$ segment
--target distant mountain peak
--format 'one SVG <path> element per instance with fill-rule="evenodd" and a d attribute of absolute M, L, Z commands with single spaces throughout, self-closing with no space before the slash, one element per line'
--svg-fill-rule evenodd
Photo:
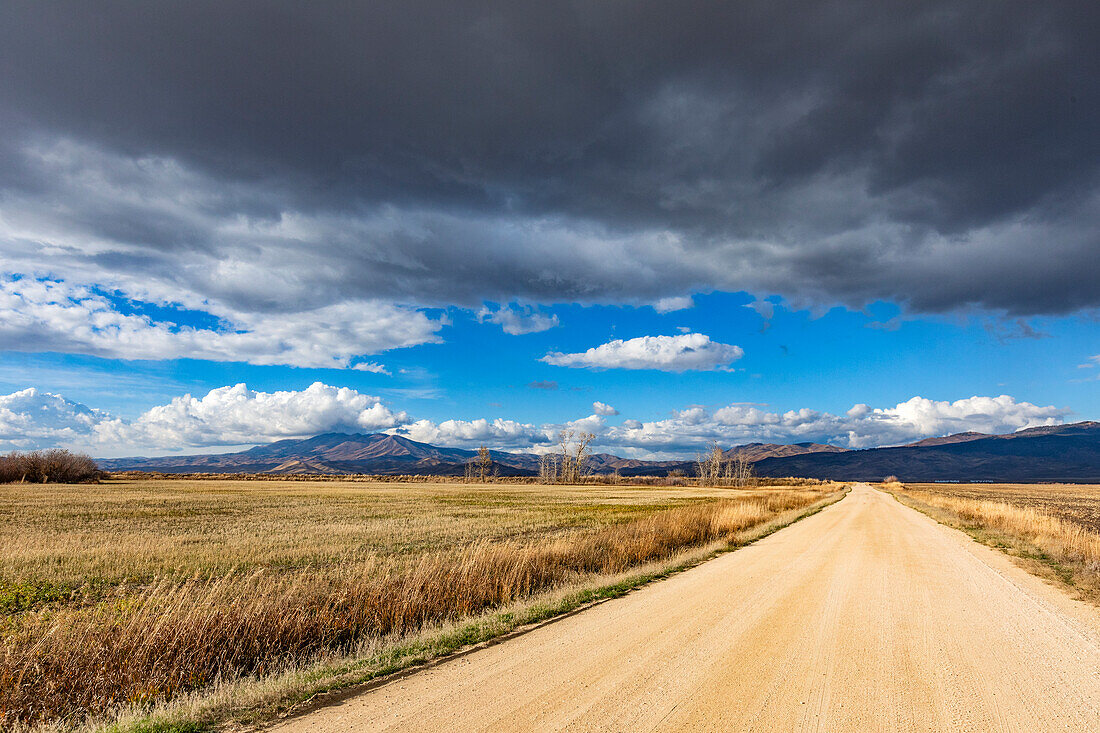
<path fill-rule="evenodd" d="M 1008 438 L 1031 437 L 1042 435 L 1070 435 L 1100 431 L 1100 422 L 1092 421 L 1083 421 L 1074 423 L 1026 428 L 1000 437 Z"/>
<path fill-rule="evenodd" d="M 733 458 L 740 456 L 751 462 L 759 461 L 766 458 L 799 455 L 828 452 L 843 452 L 848 449 L 830 445 L 807 442 L 788 444 L 780 444 L 755 442 L 742 445 L 734 446 L 723 452 L 727 457 Z"/>
<path fill-rule="evenodd" d="M 994 437 L 993 435 L 989 434 L 972 431 L 968 431 L 949 435 L 926 438 L 922 440 L 907 444 L 908 447 L 927 447 L 951 444 L 965 442 L 987 438 Z"/>
<path fill-rule="evenodd" d="M 291 459 L 267 471 L 267 473 L 280 474 L 299 474 L 322 475 L 336 475 L 344 473 L 340 470 L 316 461 L 297 459 Z"/>
<path fill-rule="evenodd" d="M 1066 425 L 1042 426 L 1002 435 L 969 432 L 925 439 L 906 446 L 856 450 L 809 442 L 790 444 L 750 443 L 725 450 L 726 457 L 745 456 L 762 476 L 801 476 L 847 480 L 878 480 L 892 473 L 907 481 L 930 480 L 1045 480 L 1100 481 L 1100 422 L 1086 421 Z M 395 434 L 330 432 L 303 439 L 286 439 L 238 453 L 150 458 L 101 459 L 100 465 L 108 471 L 138 470 L 177 473 L 392 474 L 461 475 L 474 450 L 435 446 Z M 696 462 L 689 458 L 671 461 L 649 461 L 597 454 L 590 457 L 589 468 L 598 474 L 618 471 L 625 475 L 664 475 L 671 471 L 694 472 Z M 495 469 L 506 475 L 532 475 L 538 472 L 539 458 L 532 454 L 492 451 Z"/>

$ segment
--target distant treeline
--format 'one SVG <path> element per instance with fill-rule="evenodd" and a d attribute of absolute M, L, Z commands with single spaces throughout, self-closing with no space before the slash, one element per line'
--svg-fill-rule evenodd
<path fill-rule="evenodd" d="M 78 483 L 98 480 L 105 475 L 90 456 L 73 452 L 65 449 L 50 449 L 41 451 L 15 452 L 0 456 L 0 483 L 24 482 L 37 483 Z"/>
<path fill-rule="evenodd" d="M 336 482 L 396 483 L 469 483 L 464 476 L 424 474 L 335 474 L 225 473 L 203 472 L 179 473 L 136 471 L 114 471 L 106 473 L 104 477 L 133 480 L 208 480 Z M 588 474 L 577 480 L 582 485 L 681 486 L 698 485 L 698 478 L 679 475 L 665 476 L 621 476 L 613 474 Z M 838 483 L 832 480 L 800 477 L 775 477 L 763 478 L 755 477 L 750 486 L 815 486 Z M 538 476 L 493 476 L 486 479 L 487 483 L 518 484 L 535 485 L 543 482 Z"/>

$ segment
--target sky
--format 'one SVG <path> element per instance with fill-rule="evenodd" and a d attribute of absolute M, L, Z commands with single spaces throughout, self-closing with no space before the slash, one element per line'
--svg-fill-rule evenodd
<path fill-rule="evenodd" d="M 105 457 L 217 451 L 324 432 L 391 432 L 442 445 L 544 452 L 561 429 L 594 432 L 596 449 L 640 458 L 693 455 L 707 443 L 815 441 L 862 449 L 966 430 L 1009 432 L 1030 426 L 1100 418 L 1100 52 L 1095 41 L 1100 9 L 1095 2 L 655 2 L 300 3 L 296 2 L 11 2 L 0 12 L 0 450 L 65 446 Z"/>

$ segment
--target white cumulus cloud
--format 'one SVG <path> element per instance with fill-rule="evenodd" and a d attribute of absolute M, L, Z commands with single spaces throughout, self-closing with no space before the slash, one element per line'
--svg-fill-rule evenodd
<path fill-rule="evenodd" d="M 9 350 L 75 352 L 110 358 L 135 359 L 170 359 L 185 358 L 305 367 L 346 368 L 354 356 L 439 340 L 436 332 L 443 324 L 415 310 L 381 302 L 352 301 L 286 314 L 256 314 L 209 306 L 202 315 L 222 322 L 222 327 L 197 327 L 133 312 L 123 312 L 115 301 L 91 288 L 65 281 L 7 277 L 0 279 L 0 340 Z"/>
<path fill-rule="evenodd" d="M 230 445 L 271 442 L 276 439 L 306 437 L 325 432 L 372 432 L 392 427 L 408 420 L 407 413 L 392 411 L 376 397 L 348 388 L 338 388 L 317 381 L 302 391 L 255 392 L 243 384 L 217 388 L 198 398 L 188 394 L 173 399 L 167 404 L 154 407 L 130 422 L 117 419 L 102 422 L 94 428 L 99 444 L 132 444 L 164 447 Z"/>
<path fill-rule="evenodd" d="M 502 449 L 528 449 L 551 442 L 554 433 L 552 428 L 498 418 L 492 420 L 480 418 L 473 420 L 446 420 L 437 424 L 429 420 L 419 420 L 391 431 L 417 441 L 440 445 L 466 447 L 483 444 Z"/>
<path fill-rule="evenodd" d="M 744 351 L 738 346 L 711 341 L 709 336 L 698 333 L 689 333 L 676 336 L 647 336 L 626 340 L 618 339 L 580 353 L 550 352 L 540 360 L 555 366 L 598 369 L 649 369 L 673 372 L 725 370 L 732 362 L 742 358 Z"/>
<path fill-rule="evenodd" d="M 133 455 L 137 452 L 170 451 L 192 448 L 266 443 L 281 439 L 306 437 L 325 432 L 371 432 L 384 430 L 410 421 L 406 412 L 392 410 L 377 397 L 348 388 L 338 388 L 317 382 L 302 390 L 266 392 L 250 390 L 245 384 L 215 388 L 199 398 L 186 394 L 151 408 L 130 421 L 53 394 L 31 388 L 0 396 L 0 448 L 7 450 L 60 446 L 86 450 L 97 455 Z"/>
<path fill-rule="evenodd" d="M 59 395 L 44 392 L 32 387 L 6 395 L 0 395 L 0 446 L 6 450 L 40 448 L 86 441 L 97 425 L 108 417 L 105 413 L 67 399 Z"/>
<path fill-rule="evenodd" d="M 674 411 L 669 418 L 650 421 L 628 420 L 609 425 L 607 418 L 616 414 L 610 406 L 596 401 L 593 415 L 565 422 L 534 424 L 503 418 L 412 420 L 406 412 L 390 408 L 377 397 L 317 382 L 302 390 L 265 392 L 252 390 L 243 384 L 216 388 L 199 397 L 186 394 L 149 409 L 132 419 L 124 419 L 32 387 L 0 397 L 0 450 L 63 446 L 111 456 L 172 452 L 186 449 L 266 443 L 285 438 L 302 438 L 326 432 L 392 432 L 423 442 L 447 446 L 468 447 L 484 444 L 497 449 L 540 452 L 551 450 L 561 429 L 595 433 L 593 449 L 636 457 L 689 457 L 712 440 L 728 447 L 749 442 L 821 442 L 854 449 L 905 443 L 934 436 L 967 431 L 1006 433 L 1029 427 L 1062 423 L 1069 413 L 1068 409 L 1037 405 L 1008 396 L 975 396 L 954 401 L 939 401 L 917 396 L 891 407 L 873 407 L 860 403 L 840 415 L 806 408 L 777 412 L 752 404 L 731 404 L 714 410 L 697 405 Z"/>
<path fill-rule="evenodd" d="M 1004 395 L 997 397 L 972 397 L 951 402 L 914 397 L 893 407 L 873 408 L 859 403 L 841 415 L 804 408 L 774 413 L 755 405 L 732 404 L 713 411 L 697 406 L 678 411 L 669 419 L 647 422 L 629 421 L 610 428 L 599 438 L 603 445 L 642 449 L 667 454 L 681 453 L 715 440 L 726 446 L 751 442 L 821 442 L 854 449 L 906 443 L 928 437 L 968 431 L 1006 433 L 1029 427 L 1062 423 L 1069 411 L 1052 406 L 1039 406 Z"/>

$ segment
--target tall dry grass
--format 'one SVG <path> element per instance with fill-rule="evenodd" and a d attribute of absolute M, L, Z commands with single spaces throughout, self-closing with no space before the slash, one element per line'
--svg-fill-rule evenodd
<path fill-rule="evenodd" d="M 324 567 L 313 573 L 282 574 L 265 570 L 180 580 L 166 577 L 136 594 L 123 593 L 90 607 L 31 611 L 14 620 L 0 647 L 0 722 L 7 725 L 65 718 L 74 720 L 120 707 L 166 699 L 178 693 L 247 675 L 261 675 L 322 653 L 348 649 L 366 639 L 414 632 L 427 625 L 475 614 L 593 574 L 616 573 L 715 541 L 733 541 L 738 533 L 772 519 L 781 512 L 803 508 L 823 498 L 818 492 L 777 491 L 762 495 L 668 509 L 640 519 L 540 541 L 480 542 L 457 553 L 425 553 L 411 563 L 390 557 L 367 558 L 342 567 Z"/>
<path fill-rule="evenodd" d="M 5 612 L 5 587 L 45 588 L 52 595 L 78 596 L 83 603 L 118 585 L 144 585 L 168 575 L 179 580 L 263 569 L 289 573 L 348 566 L 375 556 L 413 559 L 426 552 L 456 552 L 480 540 L 533 539 L 590 530 L 637 519 L 671 507 L 718 499 L 731 492 L 693 488 L 585 487 L 496 484 L 483 486 L 431 483 L 336 482 L 172 480 L 110 481 L 94 486 L 0 484 L 0 616 Z"/>
<path fill-rule="evenodd" d="M 1053 559 L 1074 564 L 1091 573 L 1100 573 L 1100 535 L 1086 527 L 1028 507 L 1018 506 L 991 500 L 979 500 L 938 495 L 926 492 L 919 495 L 919 502 L 950 512 L 965 524 L 992 530 L 1025 541 Z"/>

